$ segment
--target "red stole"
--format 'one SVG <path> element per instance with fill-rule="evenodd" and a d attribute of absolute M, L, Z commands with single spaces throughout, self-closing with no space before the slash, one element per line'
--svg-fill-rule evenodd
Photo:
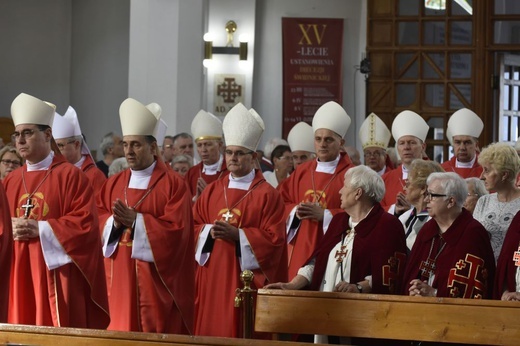
<path fill-rule="evenodd" d="M 482 174 L 483 168 L 478 162 L 478 155 L 472 167 L 470 168 L 456 168 L 456 157 L 454 156 L 449 160 L 441 164 L 441 165 L 446 172 L 455 172 L 460 176 L 465 179 L 471 177 L 475 177 L 480 178 L 481 174 Z"/>

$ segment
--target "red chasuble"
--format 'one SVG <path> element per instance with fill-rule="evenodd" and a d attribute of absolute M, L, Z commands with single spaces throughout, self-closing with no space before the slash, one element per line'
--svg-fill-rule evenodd
<path fill-rule="evenodd" d="M 203 166 L 202 162 L 190 168 L 186 174 L 185 179 L 189 186 L 190 192 L 192 196 L 196 196 L 197 192 L 197 181 L 199 177 L 203 178 L 206 183 L 209 184 L 212 182 L 222 178 L 224 176 L 229 173 L 226 167 L 225 161 L 223 161 L 221 168 L 215 175 L 207 175 L 202 172 Z"/>
<path fill-rule="evenodd" d="M 0 280 L 0 323 L 7 323 L 9 295 L 9 280 L 6 279 L 10 277 L 13 241 L 11 223 L 11 219 L 8 202 L 3 185 L 0 182 L 0 274 L 3 280 Z"/>
<path fill-rule="evenodd" d="M 478 162 L 478 156 L 471 168 L 456 168 L 456 158 L 454 155 L 450 160 L 446 161 L 441 165 L 446 172 L 455 172 L 464 179 L 471 177 L 475 177 L 480 178 L 483 168 Z"/>
<path fill-rule="evenodd" d="M 85 155 L 85 159 L 82 165 L 81 169 L 85 174 L 90 182 L 94 192 L 94 195 L 97 196 L 102 186 L 107 179 L 103 172 L 96 166 L 90 155 Z"/>
<path fill-rule="evenodd" d="M 504 241 L 497 263 L 493 299 L 501 299 L 502 295 L 505 291 L 514 292 L 516 291 L 516 273 L 517 269 L 520 264 L 520 212 L 515 215 L 507 232 Z"/>
<path fill-rule="evenodd" d="M 400 294 L 400 286 L 406 263 L 406 242 L 403 227 L 399 219 L 383 210 L 378 202 L 366 217 L 355 227 L 350 274 L 350 283 L 364 282 L 366 276 L 372 275 L 372 293 L 383 294 Z M 334 216 L 327 232 L 319 244 L 317 249 L 311 257 L 316 259 L 310 290 L 319 290 L 327 267 L 328 258 L 331 250 L 341 241 L 342 237 L 348 229 L 349 216 L 345 213 L 341 213 Z"/>
<path fill-rule="evenodd" d="M 442 234 L 443 242 L 439 239 L 439 227 L 433 218 L 424 225 L 418 235 L 410 254 L 404 278 L 403 293 L 408 296 L 411 280 L 421 278 L 420 268 L 422 262 L 429 258 L 436 258 L 434 271 L 435 277 L 431 287 L 437 288 L 437 297 L 468 298 L 491 298 L 493 290 L 493 281 L 495 270 L 495 261 L 488 234 L 484 227 L 477 221 L 473 217 L 467 210 L 463 209 L 461 213 L 444 234 Z"/>
<path fill-rule="evenodd" d="M 278 186 L 285 203 L 285 217 L 288 218 L 293 208 L 301 202 L 318 202 L 323 209 L 328 209 L 334 215 L 344 211 L 340 208 L 341 204 L 339 190 L 344 186 L 344 175 L 348 169 L 354 166 L 348 157 L 345 153 L 341 153 L 340 159 L 336 168 L 335 172 L 331 174 L 316 172 L 317 160 L 308 161 L 302 164 L 284 181 Z M 306 262 L 315 249 L 317 244 L 321 239 L 323 235 L 323 223 L 307 219 L 302 220 L 297 233 L 288 245 L 288 274 L 289 278 L 293 278 L 297 272 Z"/>
<path fill-rule="evenodd" d="M 99 227 L 93 193 L 88 180 L 76 167 L 70 164 L 60 155 L 56 155 L 48 170 L 27 172 L 26 166 L 11 172 L 4 181 L 12 217 L 24 216 L 25 209 L 21 206 L 26 204 L 28 195 L 32 194 L 30 205 L 35 205 L 30 211 L 29 218 L 40 221 L 47 221 L 63 249 L 71 258 L 73 262 L 51 270 L 46 267 L 39 237 L 26 241 L 14 241 L 14 252 L 10 282 L 9 323 L 35 325 L 105 329 L 109 322 L 106 286 L 104 280 L 105 276 L 100 245 Z"/>
<path fill-rule="evenodd" d="M 206 224 L 212 224 L 217 220 L 224 220 L 223 214 L 227 212 L 229 207 L 233 216 L 228 222 L 243 230 L 260 268 L 253 270 L 254 276 L 253 288 L 260 288 L 269 283 L 287 281 L 286 254 L 285 221 L 283 213 L 283 202 L 278 192 L 265 181 L 260 171 L 256 171 L 255 177 L 248 191 L 228 188 L 229 175 L 207 186 L 193 207 L 196 238 Z M 233 242 L 222 240 L 215 240 L 208 260 L 203 266 L 197 265 L 196 275 L 195 326 L 195 334 L 207 336 L 239 337 L 240 321 L 240 309 L 234 308 L 235 289 L 244 287 L 239 277 L 242 272 L 238 256 L 239 246 Z M 225 196 L 224 187 L 226 187 L 227 201 Z"/>
<path fill-rule="evenodd" d="M 402 178 L 403 171 L 402 170 L 402 165 L 400 165 L 396 168 L 384 174 L 382 178 L 385 184 L 385 195 L 381 201 L 381 205 L 383 209 L 388 210 L 392 205 L 396 203 L 397 194 L 404 191 L 405 182 Z"/>
<path fill-rule="evenodd" d="M 156 166 L 152 174 L 148 187 L 151 191 L 134 210 L 143 215 L 146 232 L 155 262 L 148 262 L 131 258 L 132 246 L 131 229 L 126 229 L 121 237 L 117 248 L 110 258 L 105 258 L 106 278 L 108 289 L 110 311 L 115 312 L 111 316 L 110 330 L 153 332 L 162 333 L 191 334 L 193 328 L 194 274 L 194 262 L 193 225 L 191 211 L 191 200 L 182 177 L 168 167 L 161 161 L 156 161 Z M 133 208 L 148 190 L 127 188 L 132 172 L 128 169 L 109 178 L 98 195 L 98 206 L 101 230 L 112 213 L 112 204 L 118 198 Z"/>

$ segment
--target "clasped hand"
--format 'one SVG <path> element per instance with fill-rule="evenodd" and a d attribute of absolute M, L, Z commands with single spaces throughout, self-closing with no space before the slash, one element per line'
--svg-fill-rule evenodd
<path fill-rule="evenodd" d="M 114 220 L 114 225 L 117 229 L 123 225 L 127 227 L 132 227 L 136 219 L 137 213 L 133 208 L 128 207 L 118 198 L 113 204 L 112 209 Z"/>
<path fill-rule="evenodd" d="M 299 219 L 303 220 L 304 219 L 311 219 L 317 221 L 322 221 L 324 217 L 324 210 L 319 204 L 315 203 L 302 202 L 297 206 L 296 215 Z"/>
<path fill-rule="evenodd" d="M 28 240 L 31 238 L 35 238 L 39 236 L 39 230 L 38 221 L 32 219 L 20 218 L 11 218 L 12 223 L 12 227 L 13 237 L 15 241 L 21 241 Z"/>
<path fill-rule="evenodd" d="M 210 233 L 213 239 L 219 239 L 231 241 L 239 241 L 239 230 L 235 227 L 228 223 L 217 219 L 211 229 Z"/>

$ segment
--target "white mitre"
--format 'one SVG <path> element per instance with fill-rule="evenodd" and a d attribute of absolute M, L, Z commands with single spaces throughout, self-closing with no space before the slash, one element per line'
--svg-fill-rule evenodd
<path fill-rule="evenodd" d="M 381 148 L 386 150 L 388 146 L 391 136 L 390 131 L 386 125 L 375 113 L 371 113 L 364 121 L 361 126 L 359 132 L 359 136 L 363 149 L 370 147 L 376 147 Z"/>
<path fill-rule="evenodd" d="M 314 132 L 311 126 L 304 122 L 300 122 L 293 126 L 288 135 L 287 140 L 292 151 L 304 151 L 308 152 L 315 153 L 314 140 Z"/>
<path fill-rule="evenodd" d="M 25 93 L 20 93 L 13 101 L 11 105 L 11 115 L 15 126 L 22 124 L 30 124 L 52 126 L 54 115 L 56 107 L 53 103 L 46 102 Z"/>
<path fill-rule="evenodd" d="M 399 113 L 394 120 L 392 124 L 392 133 L 393 137 L 396 142 L 403 136 L 413 136 L 418 138 L 424 142 L 427 136 L 428 131 L 429 127 L 425 120 L 418 114 L 412 111 L 406 110 Z"/>
<path fill-rule="evenodd" d="M 155 136 L 157 128 L 159 122 L 160 114 L 157 110 L 151 111 L 148 107 L 136 100 L 128 97 L 121 105 L 119 111 L 120 115 L 120 119 L 123 136 L 134 135 Z"/>
<path fill-rule="evenodd" d="M 192 121 L 191 127 L 191 131 L 195 142 L 199 140 L 218 140 L 222 139 L 222 121 L 214 115 L 210 113 L 203 110 L 200 110 L 196 115 Z"/>
<path fill-rule="evenodd" d="M 227 146 L 239 146 L 244 147 L 252 151 L 256 151 L 259 141 L 265 129 L 264 122 L 254 109 L 249 110 L 241 103 L 237 103 L 227 114 L 224 119 L 222 126 L 225 139 Z"/>
<path fill-rule="evenodd" d="M 482 120 L 477 114 L 467 108 L 463 108 L 453 113 L 448 122 L 447 127 L 449 130 L 450 135 L 448 139 L 453 136 L 471 136 L 477 138 L 479 137 L 483 129 L 484 125 Z"/>
<path fill-rule="evenodd" d="M 316 112 L 313 118 L 312 124 L 313 132 L 321 128 L 330 130 L 336 133 L 342 138 L 345 136 L 351 123 L 351 119 L 342 106 L 337 103 L 333 101 L 329 101 L 321 106 Z"/>
<path fill-rule="evenodd" d="M 69 106 L 67 110 L 63 116 L 56 112 L 54 118 L 52 128 L 52 134 L 55 139 L 61 139 L 73 137 L 82 136 L 82 133 L 77 114 L 73 107 Z M 82 144 L 81 153 L 84 155 L 91 155 L 90 151 L 85 141 L 83 139 Z"/>

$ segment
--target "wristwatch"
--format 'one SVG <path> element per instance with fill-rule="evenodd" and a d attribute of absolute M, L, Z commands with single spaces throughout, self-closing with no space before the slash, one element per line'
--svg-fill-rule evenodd
<path fill-rule="evenodd" d="M 360 294 L 361 292 L 362 294 L 363 286 L 358 283 L 357 282 L 356 286 Z"/>

